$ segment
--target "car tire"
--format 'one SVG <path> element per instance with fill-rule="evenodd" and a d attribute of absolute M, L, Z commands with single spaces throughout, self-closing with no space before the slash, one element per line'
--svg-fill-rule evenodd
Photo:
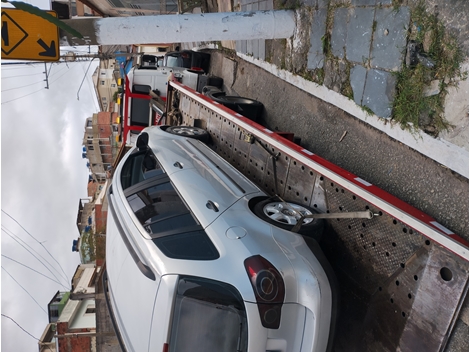
<path fill-rule="evenodd" d="M 186 126 L 171 126 L 166 129 L 166 132 L 176 135 L 194 139 L 199 140 L 205 143 L 208 143 L 209 139 L 209 133 L 204 129 L 198 127 Z"/>
<path fill-rule="evenodd" d="M 292 230 L 296 224 L 298 217 L 288 208 L 291 207 L 304 214 L 309 214 L 318 213 L 316 210 L 301 204 L 290 202 L 285 202 L 289 205 L 286 207 L 285 203 L 278 200 L 266 199 L 261 201 L 260 201 L 254 205 L 253 210 L 256 216 L 271 224 L 286 230 Z M 298 232 L 301 235 L 307 236 L 319 241 L 320 241 L 324 231 L 325 223 L 324 219 L 316 219 L 305 219 L 303 224 Z"/>
<path fill-rule="evenodd" d="M 228 96 L 224 94 L 217 93 L 211 96 L 208 94 L 213 100 L 219 103 L 248 118 L 253 121 L 256 121 L 260 118 L 263 111 L 263 104 L 256 100 L 248 98 L 236 96 Z"/>

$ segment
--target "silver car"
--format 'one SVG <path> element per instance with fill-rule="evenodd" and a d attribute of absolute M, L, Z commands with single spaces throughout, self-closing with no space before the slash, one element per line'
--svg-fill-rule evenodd
<path fill-rule="evenodd" d="M 269 196 L 205 145 L 208 135 L 205 130 L 189 127 L 154 126 L 145 129 L 138 139 L 137 144 L 123 159 L 116 169 L 108 195 L 109 204 L 106 251 L 106 265 L 110 312 L 123 348 L 128 351 L 204 351 L 257 351 L 261 352 L 326 351 L 331 349 L 336 311 L 336 292 L 333 273 L 314 237 L 323 232 L 323 221 L 306 218 L 297 234 L 290 231 L 302 214 L 310 214 L 313 210 L 302 205 L 286 202 Z"/>

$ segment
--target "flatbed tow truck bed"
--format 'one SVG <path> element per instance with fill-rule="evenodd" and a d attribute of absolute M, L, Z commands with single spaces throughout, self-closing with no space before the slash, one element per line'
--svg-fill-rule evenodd
<path fill-rule="evenodd" d="M 355 218 L 335 218 L 327 220 L 328 224 L 321 247 L 335 270 L 340 286 L 340 306 L 334 347 L 334 351 L 444 351 L 468 291 L 468 243 L 424 213 L 375 186 L 318 156 L 287 139 L 283 135 L 267 129 L 177 82 L 170 82 L 165 112 L 179 114 L 182 125 L 203 127 L 210 133 L 214 150 L 269 194 L 277 194 L 284 199 L 299 202 L 317 209 L 322 213 L 348 213 L 369 210 L 374 214 L 373 219 Z"/>

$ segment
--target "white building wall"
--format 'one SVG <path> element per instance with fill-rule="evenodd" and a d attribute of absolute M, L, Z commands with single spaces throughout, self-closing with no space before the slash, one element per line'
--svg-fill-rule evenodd
<path fill-rule="evenodd" d="M 95 292 L 95 288 L 93 283 L 90 282 L 95 270 L 94 264 L 87 264 L 85 270 L 83 271 L 79 281 L 74 291 L 76 293 L 93 293 Z M 93 286 L 91 287 L 90 288 L 90 283 Z M 86 265 L 81 265 L 84 266 Z"/>
<path fill-rule="evenodd" d="M 96 313 L 86 313 L 87 308 L 95 308 L 95 300 L 88 300 L 76 301 L 80 302 L 74 315 L 72 320 L 69 323 L 69 329 L 81 329 L 83 328 L 96 329 Z"/>

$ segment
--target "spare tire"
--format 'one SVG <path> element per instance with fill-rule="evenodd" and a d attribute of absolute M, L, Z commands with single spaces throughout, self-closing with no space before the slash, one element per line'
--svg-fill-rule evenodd
<path fill-rule="evenodd" d="M 228 96 L 223 92 L 210 91 L 205 94 L 215 101 L 248 118 L 253 121 L 257 121 L 261 117 L 263 110 L 263 104 L 256 100 L 248 98 L 236 96 Z"/>

